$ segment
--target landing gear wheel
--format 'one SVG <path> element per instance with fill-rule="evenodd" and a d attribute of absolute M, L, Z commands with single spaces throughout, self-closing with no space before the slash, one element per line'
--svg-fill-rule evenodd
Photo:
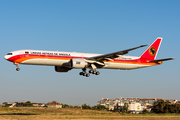
<path fill-rule="evenodd" d="M 83 72 L 80 72 L 79 75 L 83 75 Z"/>
<path fill-rule="evenodd" d="M 101 73 L 98 71 L 97 70 L 96 75 L 99 75 Z"/>
<path fill-rule="evenodd" d="M 88 74 L 84 73 L 83 72 L 83 76 L 86 76 Z"/>
<path fill-rule="evenodd" d="M 21 68 L 16 68 L 16 71 L 19 71 L 20 69 Z"/>
<path fill-rule="evenodd" d="M 96 71 L 93 71 L 92 74 L 96 74 Z"/>
<path fill-rule="evenodd" d="M 86 77 L 89 77 L 91 75 L 88 73 L 87 72 Z"/>
<path fill-rule="evenodd" d="M 93 70 L 89 70 L 89 73 L 93 73 Z"/>

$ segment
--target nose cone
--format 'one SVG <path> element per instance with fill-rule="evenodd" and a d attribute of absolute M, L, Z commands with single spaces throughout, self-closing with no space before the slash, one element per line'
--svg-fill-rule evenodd
<path fill-rule="evenodd" d="M 11 58 L 13 54 L 12 52 L 10 53 L 9 53 L 3 57 L 7 60 L 9 60 L 10 56 Z"/>
<path fill-rule="evenodd" d="M 8 60 L 9 56 L 7 54 L 6 56 L 5 54 L 4 59 Z"/>

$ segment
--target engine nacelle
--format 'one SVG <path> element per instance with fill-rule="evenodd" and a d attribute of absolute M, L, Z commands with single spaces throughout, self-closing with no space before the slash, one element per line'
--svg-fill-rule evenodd
<path fill-rule="evenodd" d="M 70 63 L 72 68 L 85 68 L 87 64 L 84 59 L 76 58 L 72 59 L 71 58 Z"/>
<path fill-rule="evenodd" d="M 58 72 L 67 72 L 72 69 L 70 68 L 58 66 L 55 66 L 55 71 Z"/>

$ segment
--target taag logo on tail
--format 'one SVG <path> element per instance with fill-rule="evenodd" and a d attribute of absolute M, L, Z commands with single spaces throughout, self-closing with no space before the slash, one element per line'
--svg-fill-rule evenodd
<path fill-rule="evenodd" d="M 149 54 L 153 56 L 156 54 L 156 48 L 152 47 L 149 49 Z"/>

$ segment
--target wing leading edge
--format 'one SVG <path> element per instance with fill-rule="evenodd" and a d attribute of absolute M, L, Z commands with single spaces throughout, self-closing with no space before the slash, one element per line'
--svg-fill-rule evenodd
<path fill-rule="evenodd" d="M 130 51 L 143 47 L 148 46 L 146 45 L 143 45 L 129 49 L 116 52 L 102 55 L 88 58 L 85 60 L 89 60 L 102 61 L 107 60 L 108 61 L 113 59 L 119 57 L 119 55 L 124 55 L 128 53 Z"/>

